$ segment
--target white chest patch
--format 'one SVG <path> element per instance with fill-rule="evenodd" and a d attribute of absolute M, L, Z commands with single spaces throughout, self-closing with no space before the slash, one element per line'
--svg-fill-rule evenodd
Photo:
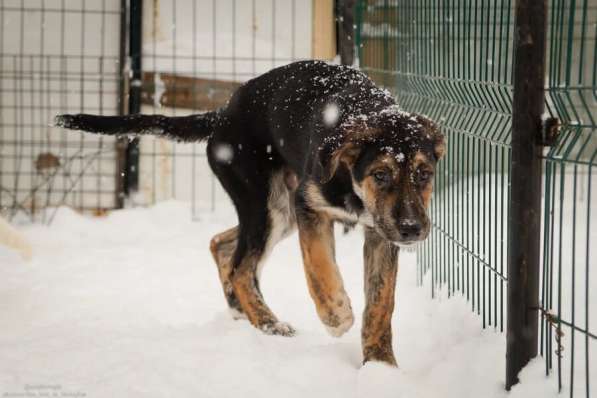
<path fill-rule="evenodd" d="M 371 227 L 373 226 L 373 218 L 369 212 L 365 210 L 360 214 L 353 213 L 348 211 L 342 207 L 332 206 L 323 196 L 318 188 L 312 184 L 307 186 L 306 192 L 309 197 L 309 201 L 314 210 L 320 211 L 325 213 L 335 220 L 351 223 L 356 223 Z M 357 193 L 357 196 L 361 197 Z"/>

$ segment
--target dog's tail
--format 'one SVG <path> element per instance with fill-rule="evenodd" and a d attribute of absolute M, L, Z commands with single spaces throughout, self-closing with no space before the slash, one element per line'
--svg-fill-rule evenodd
<path fill-rule="evenodd" d="M 218 112 L 207 112 L 207 113 L 178 117 L 169 117 L 161 115 L 147 115 L 139 114 L 123 116 L 103 116 L 84 114 L 67 114 L 57 115 L 54 120 L 54 126 L 75 130 L 81 130 L 93 133 L 111 135 L 157 135 L 178 141 L 193 142 L 205 140 L 212 134 L 220 117 Z"/>

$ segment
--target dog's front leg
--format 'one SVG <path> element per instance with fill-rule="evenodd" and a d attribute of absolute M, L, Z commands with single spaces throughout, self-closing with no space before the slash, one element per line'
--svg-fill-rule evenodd
<path fill-rule="evenodd" d="M 339 337 L 350 329 L 354 321 L 350 300 L 345 291 L 342 278 L 335 260 L 334 248 L 335 244 L 333 232 L 333 221 L 325 214 L 309 209 L 301 209 L 297 219 L 301 249 L 303 257 L 305 272 L 310 294 L 315 303 L 318 315 L 332 336 Z"/>
<path fill-rule="evenodd" d="M 396 362 L 392 347 L 392 339 L 391 320 L 394 307 L 394 298 L 398 261 L 398 248 L 383 238 L 371 228 L 365 228 L 364 260 L 365 270 L 365 287 L 366 305 L 363 316 L 362 335 L 363 362 L 372 361 L 381 361 L 395 366 Z"/>

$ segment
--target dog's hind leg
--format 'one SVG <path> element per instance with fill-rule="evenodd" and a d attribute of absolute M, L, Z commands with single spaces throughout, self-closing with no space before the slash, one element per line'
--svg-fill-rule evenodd
<path fill-rule="evenodd" d="M 232 264 L 233 256 L 237 246 L 238 238 L 238 225 L 214 236 L 210 243 L 210 250 L 218 268 L 218 272 L 226 300 L 229 306 L 233 319 L 242 319 L 246 317 L 234 292 L 230 278 L 232 271 Z"/>
<path fill-rule="evenodd" d="M 262 258 L 263 252 L 252 250 L 244 252 L 240 261 L 235 267 L 231 278 L 231 282 L 236 296 L 244 312 L 251 323 L 260 330 L 267 334 L 290 336 L 294 335 L 295 331 L 291 326 L 283 322 L 280 322 L 266 304 L 258 287 L 258 283 L 256 275 L 259 264 Z"/>
<path fill-rule="evenodd" d="M 278 173 L 270 169 L 270 162 L 261 162 L 259 155 L 252 151 L 244 151 L 237 153 L 232 162 L 224 162 L 215 155 L 214 147 L 217 148 L 217 137 L 208 145 L 208 159 L 214 172 L 234 203 L 239 219 L 235 241 L 233 229 L 220 234 L 226 243 L 222 244 L 212 241 L 214 256 L 224 266 L 220 268 L 220 275 L 225 292 L 232 308 L 239 307 L 253 325 L 266 333 L 289 336 L 294 334 L 294 330 L 288 325 L 279 321 L 266 304 L 259 289 L 258 275 L 261 267 L 270 250 L 291 229 L 283 222 L 291 217 L 280 217 L 280 213 L 284 213 L 281 198 L 285 197 L 287 203 L 285 208 L 289 208 L 288 199 L 289 195 L 285 186 L 283 190 L 273 189 L 273 183 L 279 180 L 284 184 L 284 176 L 278 177 Z M 229 262 L 223 261 L 228 255 L 234 245 L 234 253 Z M 281 199 L 277 203 L 271 201 L 275 198 Z M 253 167 L 246 167 L 247 163 Z M 231 288 L 227 287 L 229 281 Z"/>
<path fill-rule="evenodd" d="M 265 201 L 255 198 L 246 205 L 238 206 L 240 223 L 237 248 L 235 255 L 237 261 L 232 272 L 231 283 L 235 294 L 241 306 L 251 323 L 266 333 L 289 336 L 293 335 L 294 331 L 290 325 L 278 321 L 265 302 L 259 287 L 259 280 L 262 268 L 267 257 L 275 245 L 293 231 L 296 225 L 293 199 L 295 186 L 288 184 L 287 176 L 282 170 L 271 175 L 267 189 L 268 195 Z"/>

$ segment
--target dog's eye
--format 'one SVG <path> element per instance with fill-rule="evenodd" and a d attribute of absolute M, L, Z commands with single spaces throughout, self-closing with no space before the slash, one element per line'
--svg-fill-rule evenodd
<path fill-rule="evenodd" d="M 427 170 L 423 170 L 419 169 L 417 172 L 417 178 L 420 183 L 427 183 L 432 178 L 433 174 L 431 171 Z"/>
<path fill-rule="evenodd" d="M 388 172 L 386 171 L 381 170 L 374 172 L 373 175 L 376 181 L 380 183 L 386 183 L 390 180 L 390 176 Z"/>

